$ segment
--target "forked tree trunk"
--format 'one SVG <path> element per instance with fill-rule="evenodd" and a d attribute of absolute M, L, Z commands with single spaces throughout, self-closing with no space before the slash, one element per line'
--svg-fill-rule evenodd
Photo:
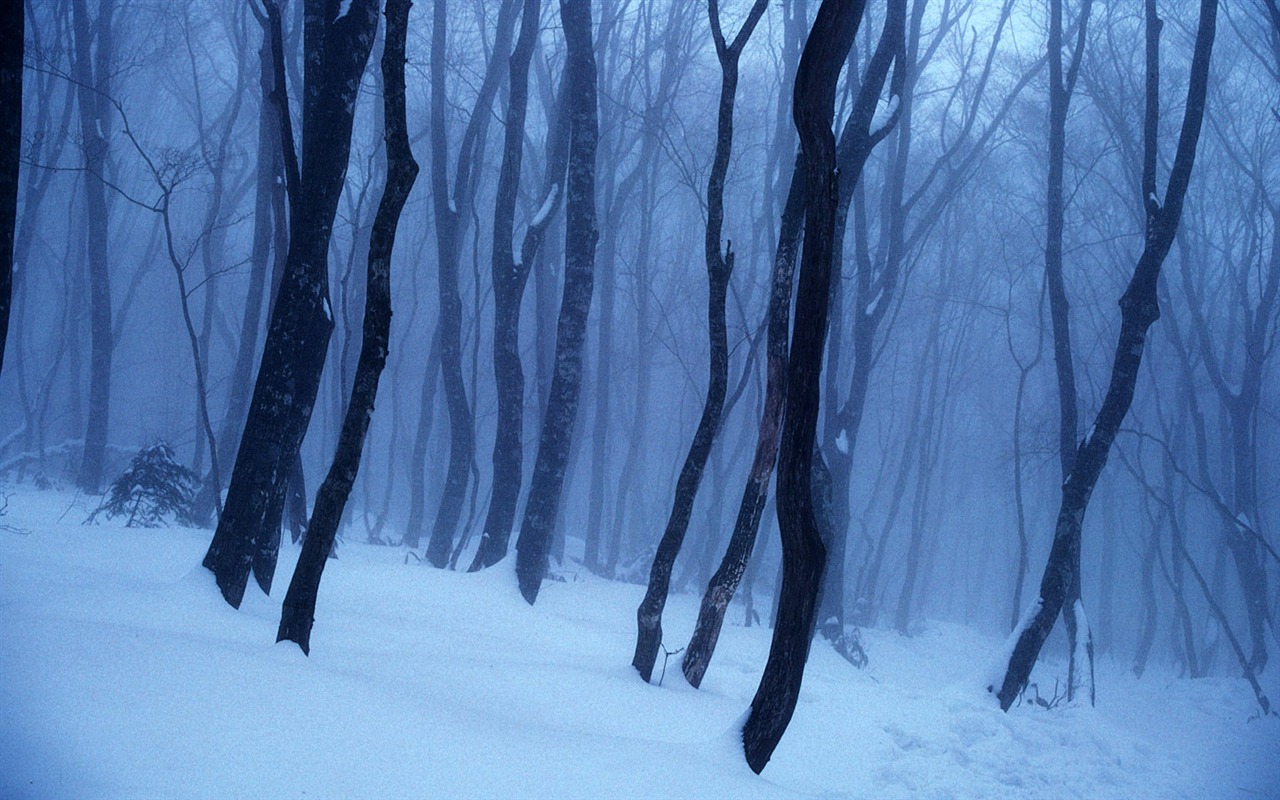
<path fill-rule="evenodd" d="M 334 218 L 347 167 L 356 94 L 377 30 L 378 0 L 353 0 L 347 14 L 333 17 L 329 2 L 308 0 L 304 10 L 305 79 L 303 110 L 303 159 L 295 193 L 291 191 L 290 238 L 286 268 L 272 313 L 262 359 L 223 514 L 203 563 L 214 573 L 225 600 L 238 609 L 253 563 L 265 564 L 263 547 L 274 554 L 273 543 L 277 541 L 287 477 L 296 465 L 299 449 L 309 424 L 333 324 L 328 295 L 327 253 Z M 272 574 L 258 573 L 259 584 L 268 591 Z"/>
<path fill-rule="evenodd" d="M 727 390 L 728 370 L 728 350 L 725 302 L 735 256 L 730 247 L 721 248 L 724 213 L 724 187 L 732 149 L 734 104 L 737 90 L 739 57 L 767 5 L 767 0 L 756 0 L 736 37 L 728 43 L 722 33 L 717 0 L 708 0 L 708 10 L 713 38 L 722 73 L 716 145 L 707 188 L 708 219 L 704 242 L 704 251 L 709 284 L 708 310 L 710 354 L 708 391 L 701 418 L 677 482 L 673 506 L 653 561 L 646 593 L 637 611 L 638 634 L 632 664 L 647 683 L 650 679 L 662 639 L 661 616 L 668 594 L 673 566 L 686 534 L 694 502 L 719 426 Z"/>
<path fill-rule="evenodd" d="M 439 324 L 442 379 L 450 424 L 450 454 L 444 487 L 427 548 L 426 562 L 438 568 L 447 567 L 465 500 L 474 457 L 474 420 L 464 381 L 461 347 L 462 302 L 458 274 L 463 246 L 478 181 L 480 154 L 486 134 L 491 107 L 500 83 L 501 64 L 510 49 L 516 10 L 515 0 L 502 0 L 499 9 L 493 53 L 459 148 L 455 177 L 450 187 L 445 87 L 447 0 L 434 0 L 434 8 L 430 65 L 432 88 L 430 105 L 431 151 L 431 189 L 436 229 L 440 313 Z"/>
<path fill-rule="evenodd" d="M 516 573 L 521 593 L 530 605 L 536 601 L 545 572 L 565 475 L 580 392 L 583 343 L 592 294 L 595 251 L 598 238 L 595 213 L 595 160 L 598 138 L 596 63 L 593 50 L 590 0 L 560 0 L 560 13 L 566 44 L 563 90 L 569 124 L 568 172 L 566 184 L 566 221 L 564 291 L 557 328 L 555 366 L 517 549 Z"/>
<path fill-rule="evenodd" d="M 783 570 L 775 628 L 767 663 L 742 731 L 744 754 L 751 769 L 758 773 L 765 767 L 788 725 L 797 702 L 811 640 L 826 555 L 815 516 L 811 485 L 824 339 L 826 333 L 837 194 L 836 151 L 832 127 L 837 80 L 860 23 L 864 0 L 824 0 L 812 27 L 798 68 L 793 101 L 793 114 L 805 162 L 806 206 L 805 234 L 788 368 L 788 379 L 779 464 L 778 514 L 783 548 Z"/>
<path fill-rule="evenodd" d="M 1159 316 L 1157 283 L 1163 262 L 1174 240 L 1191 174 L 1204 113 L 1210 60 L 1215 31 L 1217 0 L 1202 0 L 1182 127 L 1163 205 L 1156 196 L 1157 127 L 1159 112 L 1158 40 L 1161 23 L 1155 12 L 1155 0 L 1147 0 L 1147 94 L 1144 133 L 1143 195 L 1147 216 L 1144 248 L 1126 290 L 1120 299 L 1121 325 L 1109 383 L 1094 425 L 1076 450 L 1070 473 L 1063 485 L 1055 532 L 1037 603 L 1012 636 L 1015 642 L 1000 687 L 988 687 L 997 694 L 1002 709 L 1007 710 L 1026 686 L 1038 654 L 1064 605 L 1079 597 L 1079 555 L 1083 517 L 1117 432 L 1131 405 L 1149 327 Z M 1070 614 L 1065 615 L 1069 627 L 1074 621 Z"/>
<path fill-rule="evenodd" d="M 362 344 L 337 448 L 331 467 L 319 490 L 303 548 L 284 601 L 277 641 L 289 640 L 296 643 L 307 654 L 320 580 L 357 473 L 377 394 L 379 380 L 387 358 L 392 314 L 390 267 L 399 217 L 419 171 L 410 149 L 405 106 L 405 54 L 410 0 L 387 0 L 387 26 L 382 62 L 387 179 L 370 234 L 367 281 Z"/>
<path fill-rule="evenodd" d="M 528 96 L 529 69 L 540 25 L 541 0 L 524 0 L 520 32 L 510 60 L 510 92 L 504 135 L 503 161 L 499 175 L 494 215 L 492 269 L 494 288 L 494 366 L 498 411 L 493 456 L 493 489 L 481 539 L 470 569 L 474 571 L 494 564 L 506 556 L 523 477 L 524 374 L 519 351 L 520 310 L 529 273 L 547 230 L 561 202 L 567 150 L 561 132 L 566 126 L 559 112 L 550 124 L 550 157 L 539 206 L 526 231 L 517 263 L 513 249 L 514 218 L 519 189 Z"/>
<path fill-rule="evenodd" d="M 1046 285 L 1051 316 L 1052 338 L 1059 399 L 1059 456 L 1063 483 L 1071 475 L 1078 442 L 1078 402 L 1070 334 L 1069 313 L 1063 270 L 1063 239 L 1065 223 L 1065 201 L 1063 187 L 1066 115 L 1082 59 L 1091 0 L 1084 0 L 1077 26 L 1077 39 L 1071 62 L 1064 77 L 1062 61 L 1063 35 L 1063 0 L 1051 0 L 1048 45 L 1049 82 L 1049 125 L 1045 262 Z M 1064 620 L 1069 638 L 1069 657 L 1067 697 L 1073 700 L 1078 682 L 1077 643 L 1083 621 L 1077 611 L 1082 605 L 1080 594 L 1080 545 L 1078 541 L 1068 549 L 1069 563 L 1062 566 L 1070 572 L 1066 579 L 1067 593 L 1063 601 Z M 1087 624 L 1083 633 L 1088 645 L 1089 670 L 1092 676 L 1092 639 Z"/>
<path fill-rule="evenodd" d="M 746 619 L 749 627 L 754 612 L 751 606 L 751 576 L 747 575 L 762 519 L 765 515 L 777 454 L 783 415 L 791 298 L 794 282 L 794 271 L 804 220 L 804 169 L 798 156 L 794 161 L 781 212 L 779 232 L 773 247 L 774 253 L 766 325 L 766 384 L 753 459 L 733 528 L 723 556 L 704 593 L 695 627 L 682 661 L 683 674 L 692 686 L 699 687 L 713 656 L 727 610 L 740 582 L 745 580 Z M 806 34 L 807 12 L 798 4 L 784 11 L 783 81 L 792 81 Z M 778 162 L 791 155 L 789 107 L 780 97 L 774 148 L 785 153 L 773 155 Z"/>

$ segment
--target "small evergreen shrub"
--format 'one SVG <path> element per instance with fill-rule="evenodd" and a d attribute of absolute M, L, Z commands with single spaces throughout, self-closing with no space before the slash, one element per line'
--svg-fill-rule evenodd
<path fill-rule="evenodd" d="M 89 517 L 89 523 L 100 513 L 105 513 L 108 518 L 127 516 L 126 527 L 159 527 L 169 524 L 169 518 L 181 525 L 190 525 L 194 496 L 199 480 L 195 473 L 177 462 L 171 448 L 162 441 L 138 451 L 125 471 L 111 485 L 103 502 Z"/>

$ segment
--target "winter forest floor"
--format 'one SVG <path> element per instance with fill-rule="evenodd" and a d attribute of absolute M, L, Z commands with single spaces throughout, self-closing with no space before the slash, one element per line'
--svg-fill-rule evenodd
<path fill-rule="evenodd" d="M 298 550 L 285 546 L 272 599 L 251 588 L 239 613 L 226 606 L 200 563 L 208 531 L 84 526 L 85 499 L 13 487 L 0 536 L 0 798 L 781 798 L 1280 798 L 1280 718 L 1259 719 L 1243 680 L 1184 680 L 1151 670 L 1142 681 L 1105 657 L 1098 665 L 1098 707 L 1018 707 L 1004 715 L 981 684 L 998 641 L 958 625 L 931 623 L 912 638 L 874 629 L 865 635 L 871 666 L 857 671 L 824 645 L 815 644 L 793 724 L 762 777 L 749 772 L 735 737 L 765 661 L 770 631 L 740 626 L 740 609 L 732 616 L 701 691 L 688 687 L 673 656 L 662 687 L 643 684 L 629 665 L 640 586 L 606 582 L 579 572 L 545 587 L 536 608 L 524 604 L 505 565 L 474 576 L 403 564 L 403 550 L 347 543 L 326 569 L 309 659 L 292 644 L 274 644 L 279 608 Z M 684 644 L 696 615 L 696 596 L 674 596 L 665 615 L 667 643 Z M 1049 684 L 1066 668 L 1049 660 L 1034 677 Z M 1276 696 L 1274 668 L 1266 686 Z"/>

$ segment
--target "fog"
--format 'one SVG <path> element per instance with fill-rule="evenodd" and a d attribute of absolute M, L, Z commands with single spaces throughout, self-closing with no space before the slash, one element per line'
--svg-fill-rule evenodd
<path fill-rule="evenodd" d="M 1000 639 L 1028 631 L 1043 587 L 1065 575 L 1063 613 L 1090 641 L 1092 663 L 1186 678 L 1250 676 L 1263 709 L 1277 641 L 1280 397 L 1274 353 L 1280 329 L 1280 15 L 1273 0 L 1222 0 L 1184 202 L 1167 203 L 1183 163 L 1201 3 L 1160 2 L 1158 107 L 1149 109 L 1147 24 L 1140 3 L 907 1 L 895 41 L 892 2 L 868 2 L 834 89 L 834 235 L 824 315 L 808 313 L 813 206 L 794 271 L 785 414 L 798 416 L 800 330 L 817 324 L 815 468 L 790 419 L 781 428 L 780 477 L 798 457 L 815 496 L 797 501 L 772 483 L 729 618 L 770 627 L 785 577 L 778 514 L 799 502 L 827 559 L 802 588 L 817 598 L 807 629 L 861 670 L 877 660 L 868 631 L 912 637 L 943 621 Z M 494 444 L 505 409 L 495 371 L 495 333 L 504 324 L 494 245 L 522 9 L 537 9 L 508 255 L 528 283 L 517 286 L 515 340 L 522 372 L 510 548 L 535 561 L 531 604 L 544 580 L 612 579 L 662 595 L 700 597 L 729 547 L 767 413 L 770 300 L 798 147 L 792 95 L 819 2 L 767 2 L 757 24 L 747 0 L 711 4 L 727 45 L 745 25 L 721 197 L 713 196 L 722 69 L 705 4 L 650 0 L 589 2 L 598 132 L 594 158 L 576 162 L 586 129 L 559 3 L 422 0 L 409 11 L 404 72 L 408 141 L 420 170 L 392 232 L 390 344 L 350 495 L 337 504 L 336 557 L 361 542 L 387 546 L 406 564 L 466 571 L 493 527 L 496 459 L 513 448 Z M 12 310 L 0 382 L 0 478 L 8 488 L 74 492 L 92 507 L 140 449 L 163 441 L 200 480 L 190 524 L 232 541 L 244 527 L 254 553 L 289 547 L 333 462 L 359 370 L 374 218 L 388 180 L 384 19 L 377 1 L 254 3 L 27 0 Z M 302 366 L 279 389 L 303 414 L 240 440 L 247 416 L 269 399 L 260 370 L 274 301 L 282 337 L 293 317 L 279 303 L 307 286 L 333 323 L 329 337 L 280 339 L 282 364 L 318 341 L 324 367 L 310 400 Z M 363 14 L 378 14 L 376 37 L 357 81 L 345 175 L 340 116 L 310 119 L 304 96 L 342 91 L 303 57 L 308 23 L 338 37 Z M 1119 357 L 1132 350 L 1120 302 L 1177 205 L 1155 288 L 1159 314 L 1139 342 L 1131 406 L 1107 422 Z M 577 252 L 589 257 L 585 336 L 574 362 L 563 303 L 585 301 L 570 276 Z M 726 361 L 717 364 L 707 282 L 715 257 L 731 266 L 723 312 Z M 1102 470 L 1083 491 L 1074 555 L 1060 516 L 1087 454 Z M 233 476 L 256 458 L 266 479 L 254 486 L 268 508 L 244 523 Z M 1055 606 L 1041 658 L 1071 660 L 1073 692 L 1084 683 Z M 327 167 L 341 183 L 331 228 L 307 206 Z M 291 186 L 274 81 L 283 80 L 301 174 Z M 653 564 L 685 501 L 687 518 L 665 576 Z M 304 280 L 291 230 L 328 251 Z M 525 508 L 552 447 L 563 448 L 563 468 L 545 467 L 554 492 Z M 593 210 L 594 249 L 575 239 L 573 217 Z M 706 424 L 717 366 L 725 368 L 721 414 Z M 556 412 L 557 383 L 581 377 L 570 408 Z M 282 75 L 263 41 L 279 13 Z M 531 263 L 521 263 L 528 230 L 546 228 Z M 657 630 L 667 653 L 685 647 L 684 633 Z M 1061 150 L 1054 154 L 1053 103 L 1061 102 Z M 316 623 L 309 647 L 327 646 L 322 613 Z M 271 597 L 283 597 L 289 574 L 281 565 Z M 586 163 L 594 199 L 573 182 Z M 561 102 L 570 128 L 556 140 Z M 1056 530 L 1066 561 L 1051 560 Z M 1103 428 L 1115 441 L 1089 449 Z"/>

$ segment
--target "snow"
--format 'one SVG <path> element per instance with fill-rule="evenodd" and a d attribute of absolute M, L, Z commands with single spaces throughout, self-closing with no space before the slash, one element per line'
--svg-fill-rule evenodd
<path fill-rule="evenodd" d="M 881 287 L 864 309 L 863 314 L 869 317 L 873 315 L 882 299 L 885 290 Z"/>
<path fill-rule="evenodd" d="M 1141 682 L 1104 656 L 1098 663 L 1099 706 L 1075 703 L 1047 711 L 1024 703 L 1005 715 L 975 679 L 1000 642 L 963 626 L 928 622 L 911 638 L 876 629 L 863 632 L 872 666 L 859 672 L 823 644 L 814 647 L 793 724 L 761 777 L 744 766 L 736 737 L 768 652 L 769 629 L 740 627 L 741 609 L 734 607 L 701 691 L 686 686 L 673 659 L 662 687 L 643 684 L 629 665 L 640 586 L 608 583 L 567 567 L 564 582 L 548 582 L 534 608 L 520 599 L 507 563 L 470 575 L 405 564 L 402 550 L 347 542 L 326 568 L 309 659 L 290 643 L 274 644 L 280 597 L 266 598 L 251 584 L 240 612 L 225 606 L 201 562 L 209 531 L 78 525 L 92 501 L 70 494 L 12 488 L 0 549 L 0 798 L 732 797 L 737 798 L 1259 798 L 1280 794 L 1280 719 L 1254 719 L 1251 692 L 1239 679 L 1182 680 L 1151 669 Z M 697 613 L 697 596 L 676 595 L 663 614 L 669 647 L 685 643 Z M 275 583 L 282 596 L 298 551 L 286 544 Z M 1042 685 L 1066 674 L 1065 664 L 1050 659 L 1037 667 Z"/>
<path fill-rule="evenodd" d="M 840 453 L 847 455 L 849 452 L 849 441 L 846 428 L 841 428 L 835 442 L 836 447 Z"/>
<path fill-rule="evenodd" d="M 1083 696 L 1088 697 L 1090 677 L 1088 673 L 1090 668 L 1089 662 L 1090 658 L 1088 650 L 1092 643 L 1092 630 L 1085 612 L 1082 600 L 1076 599 L 1073 605 L 1074 613 L 1077 620 L 1077 633 L 1074 656 L 1077 672 L 1077 678 L 1074 682 L 1077 690 L 1083 692 Z"/>
<path fill-rule="evenodd" d="M 550 189 L 544 201 L 534 216 L 529 225 L 536 228 L 544 223 L 554 207 L 559 191 L 559 184 L 553 184 Z"/>
<path fill-rule="evenodd" d="M 352 4 L 352 0 L 341 0 L 338 12 L 334 21 L 344 18 L 349 12 Z"/>

